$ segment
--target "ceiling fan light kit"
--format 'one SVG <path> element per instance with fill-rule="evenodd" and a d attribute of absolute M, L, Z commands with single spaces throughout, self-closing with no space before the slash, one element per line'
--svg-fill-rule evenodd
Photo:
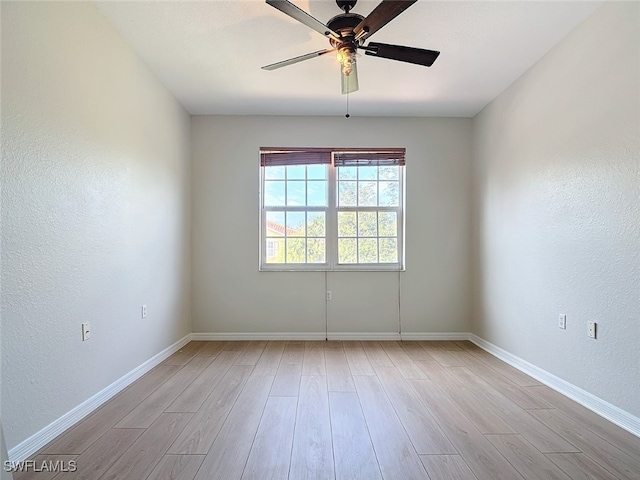
<path fill-rule="evenodd" d="M 418 48 L 372 42 L 365 46 L 366 40 L 418 0 L 384 0 L 366 17 L 350 12 L 355 6 L 358 0 L 335 0 L 344 13 L 337 15 L 324 24 L 287 0 L 265 0 L 270 5 L 328 38 L 332 48 L 303 55 L 262 67 L 265 70 L 273 70 L 337 51 L 337 59 L 340 65 L 342 94 L 348 94 L 359 90 L 356 58 L 358 49 L 364 50 L 365 55 L 405 62 L 429 67 L 434 63 L 440 52 Z"/>

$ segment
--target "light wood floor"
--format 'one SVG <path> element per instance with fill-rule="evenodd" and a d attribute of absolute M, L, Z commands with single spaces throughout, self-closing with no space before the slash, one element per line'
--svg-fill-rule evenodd
<path fill-rule="evenodd" d="M 461 479 L 495 480 L 540 479 L 640 479 L 640 439 L 617 427 L 467 342 L 304 342 L 256 341 L 248 342 L 192 342 L 40 451 L 35 462 L 76 460 L 76 473 L 15 474 L 16 480 L 37 479 L 141 480 L 145 479 L 222 480 L 245 479 L 362 479 L 366 480 Z"/>

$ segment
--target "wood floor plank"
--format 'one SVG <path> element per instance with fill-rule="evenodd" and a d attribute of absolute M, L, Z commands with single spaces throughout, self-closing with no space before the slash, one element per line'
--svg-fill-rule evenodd
<path fill-rule="evenodd" d="M 459 382 L 449 373 L 447 368 L 443 367 L 436 362 L 417 362 L 419 366 L 427 375 L 458 407 L 482 434 L 512 434 L 517 432 L 503 419 L 500 411 L 493 409 L 493 405 L 485 403 L 479 398 L 465 385 Z"/>
<path fill-rule="evenodd" d="M 164 411 L 193 381 L 212 361 L 213 357 L 204 356 L 200 357 L 195 357 L 171 377 L 168 379 L 156 390 L 135 407 L 131 412 L 115 425 L 115 428 L 148 428 Z"/>
<path fill-rule="evenodd" d="M 353 392 L 330 392 L 329 396 L 332 437 L 335 462 L 335 470 L 336 480 L 382 480 L 381 474 L 366 423 L 357 394 Z"/>
<path fill-rule="evenodd" d="M 530 414 L 565 438 L 596 462 L 619 478 L 625 480 L 637 480 L 640 469 L 640 459 L 631 457 L 587 428 L 568 417 L 556 409 L 542 409 L 538 410 L 531 410 Z"/>
<path fill-rule="evenodd" d="M 187 424 L 193 415 L 189 413 L 162 413 L 132 445 L 107 471 L 99 480 L 145 479 L 150 474 L 171 444 Z"/>
<path fill-rule="evenodd" d="M 421 402 L 410 386 L 395 367 L 374 367 L 378 377 L 384 388 L 415 449 L 418 454 L 454 454 L 458 453 L 425 406 Z"/>
<path fill-rule="evenodd" d="M 274 377 L 262 376 L 250 376 L 231 410 L 196 476 L 196 480 L 235 480 L 241 478 L 268 396 Z"/>
<path fill-rule="evenodd" d="M 228 415 L 249 378 L 252 368 L 251 366 L 234 366 L 230 367 L 215 389 L 195 414 L 189 423 L 168 450 L 168 454 L 207 454 L 214 442 Z"/>
<path fill-rule="evenodd" d="M 305 342 L 305 346 L 302 369 L 302 375 L 305 376 L 326 375 L 326 371 L 324 353 L 323 342 L 319 341 L 314 341 L 312 342 Z"/>
<path fill-rule="evenodd" d="M 325 359 L 328 387 L 329 391 L 355 392 L 355 388 L 347 360 L 341 344 L 339 348 L 325 348 Z"/>
<path fill-rule="evenodd" d="M 427 479 L 429 478 L 411 442 L 384 391 L 383 387 L 376 376 L 361 375 L 354 377 L 357 392 L 382 474 L 385 480 Z"/>
<path fill-rule="evenodd" d="M 205 457 L 204 455 L 164 455 L 146 480 L 193 480 Z"/>
<path fill-rule="evenodd" d="M 299 393 L 301 375 L 302 371 L 302 363 L 281 363 L 275 377 L 270 396 L 288 396 L 297 397 Z"/>
<path fill-rule="evenodd" d="M 239 365 L 256 365 L 263 352 L 266 347 L 267 343 L 266 341 L 256 341 L 254 342 L 250 342 L 245 349 L 243 349 L 241 353 L 234 363 L 234 364 Z"/>
<path fill-rule="evenodd" d="M 586 455 L 582 453 L 555 453 L 546 455 L 549 459 L 561 469 L 573 480 L 616 480 L 617 478 Z"/>
<path fill-rule="evenodd" d="M 225 345 L 224 351 L 237 351 L 241 352 L 245 350 L 244 349 L 248 347 L 251 342 L 249 341 L 242 341 L 236 340 L 234 341 L 228 341 L 226 347 Z"/>
<path fill-rule="evenodd" d="M 470 341 L 466 340 L 462 341 L 455 341 L 454 343 L 463 350 L 469 351 L 470 350 L 481 350 L 481 348 L 475 344 Z"/>
<path fill-rule="evenodd" d="M 420 458 L 431 479 L 434 480 L 477 480 L 476 476 L 472 473 L 468 466 L 460 455 L 421 455 Z"/>
<path fill-rule="evenodd" d="M 360 343 L 353 341 L 351 342 L 344 342 L 344 349 L 348 364 L 352 375 L 376 375 Z"/>
<path fill-rule="evenodd" d="M 242 478 L 248 480 L 287 480 L 290 468 L 292 445 L 297 405 L 297 399 L 290 397 L 270 397 L 267 401 L 265 409 L 243 473 Z"/>
<path fill-rule="evenodd" d="M 281 361 L 281 363 L 290 364 L 302 364 L 303 360 L 304 352 L 304 342 L 298 341 L 288 341 L 286 344 Z"/>
<path fill-rule="evenodd" d="M 508 364 L 489 353 L 483 350 L 471 350 L 469 353 L 494 370 L 515 384 L 521 386 L 521 387 L 542 385 L 541 383 L 533 378 Z"/>
<path fill-rule="evenodd" d="M 487 435 L 486 437 L 494 446 L 518 471 L 526 480 L 572 480 L 552 462 L 519 435 Z"/>
<path fill-rule="evenodd" d="M 487 405 L 491 405 L 513 429 L 543 453 L 560 452 L 579 452 L 577 448 L 531 415 L 525 410 L 513 402 L 478 376 L 465 367 L 452 367 L 447 370 L 453 377 L 466 386 Z"/>
<path fill-rule="evenodd" d="M 76 458 L 77 469 L 73 472 L 62 473 L 55 477 L 56 480 L 94 480 L 101 477 L 119 457 L 123 455 L 140 436 L 146 430 L 142 429 L 109 429 L 102 437 Z"/>
<path fill-rule="evenodd" d="M 329 409 L 328 394 L 326 376 L 307 376 L 303 375 L 301 379 L 300 393 L 299 395 L 289 477 L 292 480 L 302 479 L 309 480 L 314 479 L 321 480 L 334 477 L 334 468 Z"/>
<path fill-rule="evenodd" d="M 425 374 L 400 346 L 398 342 L 381 342 L 381 344 L 387 354 L 392 361 L 394 366 L 398 369 L 403 376 L 408 379 L 415 378 L 426 378 Z"/>
<path fill-rule="evenodd" d="M 580 423 L 584 426 L 609 442 L 630 456 L 636 458 L 640 458 L 640 439 L 634 435 L 609 421 L 592 411 L 563 395 L 544 385 L 542 386 L 526 387 L 542 399 Z"/>
<path fill-rule="evenodd" d="M 238 356 L 238 352 L 221 352 L 185 389 L 165 410 L 165 412 L 190 412 L 194 413 L 199 409 L 218 383 L 224 376 Z"/>
<path fill-rule="evenodd" d="M 72 461 L 77 461 L 77 455 L 45 454 L 40 454 L 31 459 L 16 466 L 16 469 L 12 472 L 13 480 L 50 480 L 54 478 L 63 470 L 68 470 L 72 469 Z M 5 464 L 0 467 L 5 469 Z"/>
<path fill-rule="evenodd" d="M 474 361 L 474 357 L 473 357 L 468 353 L 464 351 L 454 350 L 435 350 L 431 352 L 432 358 L 437 362 L 444 367 L 461 366 L 465 366 Z"/>
<path fill-rule="evenodd" d="M 529 388 L 522 387 L 515 384 L 499 373 L 482 362 L 466 366 L 470 370 L 483 378 L 483 380 L 493 386 L 510 399 L 524 409 L 544 409 L 553 408 L 550 404 L 546 402 L 539 397 Z"/>
<path fill-rule="evenodd" d="M 284 350 L 286 342 L 282 341 L 269 341 L 265 348 L 252 373 L 252 375 L 261 376 L 275 376 L 277 372 Z"/>
<path fill-rule="evenodd" d="M 181 368 L 180 366 L 166 365 L 160 365 L 150 371 L 105 404 L 70 430 L 58 437 L 42 450 L 47 454 L 81 454 L 114 425 L 128 414 Z"/>
<path fill-rule="evenodd" d="M 433 359 L 425 349 L 416 341 L 401 341 L 400 345 L 410 358 L 415 361 L 432 361 Z"/>
<path fill-rule="evenodd" d="M 205 346 L 197 352 L 197 356 L 215 356 L 219 355 L 223 351 L 224 351 L 227 346 L 228 342 L 224 341 L 207 341 Z"/>
<path fill-rule="evenodd" d="M 430 353 L 431 351 L 440 350 L 461 350 L 461 348 L 456 341 L 445 341 L 429 340 L 424 341 L 417 341 L 426 351 Z"/>
<path fill-rule="evenodd" d="M 436 420 L 456 449 L 463 457 L 469 467 L 479 480 L 513 480 L 518 478 L 519 474 L 472 423 L 466 417 L 453 401 L 430 380 L 418 379 L 410 379 L 409 383 L 422 401 L 429 409 Z"/>
<path fill-rule="evenodd" d="M 200 350 L 204 348 L 208 342 L 200 341 L 192 341 L 185 345 L 178 351 L 165 360 L 162 364 L 165 365 L 186 365 L 190 361 L 198 354 Z"/>
<path fill-rule="evenodd" d="M 361 341 L 362 348 L 363 348 L 368 359 L 370 364 L 374 367 L 379 366 L 389 367 L 393 367 L 394 364 L 384 350 L 381 345 L 379 341 Z"/>

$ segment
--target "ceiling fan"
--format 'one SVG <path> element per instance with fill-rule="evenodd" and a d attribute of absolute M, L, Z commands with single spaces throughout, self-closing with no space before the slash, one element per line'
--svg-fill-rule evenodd
<path fill-rule="evenodd" d="M 332 48 L 318 51 L 261 67 L 265 70 L 273 70 L 337 51 L 337 58 L 341 66 L 342 94 L 346 94 L 359 90 L 356 61 L 356 53 L 358 49 L 364 50 L 367 55 L 427 66 L 431 66 L 441 52 L 431 50 L 372 42 L 365 45 L 365 40 L 379 30 L 418 0 L 384 0 L 366 17 L 350 12 L 358 0 L 336 0 L 337 5 L 345 12 L 334 17 L 324 24 L 287 0 L 267 0 L 265 2 L 328 38 Z"/>

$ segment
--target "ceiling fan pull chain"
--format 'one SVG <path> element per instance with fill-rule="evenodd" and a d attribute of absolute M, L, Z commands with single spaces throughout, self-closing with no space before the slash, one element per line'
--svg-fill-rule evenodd
<path fill-rule="evenodd" d="M 345 118 L 350 118 L 349 109 L 349 92 L 347 92 L 346 95 L 346 113 Z"/>

